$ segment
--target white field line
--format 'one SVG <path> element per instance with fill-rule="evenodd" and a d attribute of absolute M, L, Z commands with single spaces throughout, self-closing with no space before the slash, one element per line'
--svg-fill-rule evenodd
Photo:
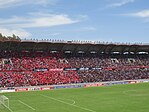
<path fill-rule="evenodd" d="M 41 96 L 54 100 L 58 102 L 60 102 L 64 104 L 65 104 L 79 108 L 83 110 L 92 112 L 96 112 L 96 111 L 83 107 L 79 106 L 74 104 L 68 103 L 59 99 L 54 98 L 49 96 L 43 95 L 41 95 Z"/>
<path fill-rule="evenodd" d="M 75 101 L 70 99 L 68 99 L 58 98 L 58 99 L 71 101 L 73 102 L 72 105 L 76 104 L 75 103 Z"/>
<path fill-rule="evenodd" d="M 18 100 L 18 101 L 29 108 L 33 110 L 36 110 L 34 108 L 20 100 Z"/>
<path fill-rule="evenodd" d="M 3 104 L 10 112 L 14 112 L 2 102 L 0 100 L 1 104 Z"/>

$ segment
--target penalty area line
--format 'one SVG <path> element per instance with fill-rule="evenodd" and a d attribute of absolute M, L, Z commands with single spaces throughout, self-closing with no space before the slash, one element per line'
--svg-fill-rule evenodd
<path fill-rule="evenodd" d="M 83 107 L 79 106 L 74 104 L 68 103 L 59 99 L 54 98 L 46 95 L 41 95 L 41 96 L 54 100 L 58 102 L 72 106 L 79 108 L 83 110 L 92 112 L 96 112 L 96 111 Z"/>
<path fill-rule="evenodd" d="M 75 103 L 75 101 L 70 99 L 67 99 L 59 98 L 57 99 L 64 100 L 72 101 L 73 103 L 70 104 L 74 105 Z"/>
<path fill-rule="evenodd" d="M 34 108 L 20 100 L 18 100 L 18 101 L 29 108 L 33 110 L 36 110 Z"/>

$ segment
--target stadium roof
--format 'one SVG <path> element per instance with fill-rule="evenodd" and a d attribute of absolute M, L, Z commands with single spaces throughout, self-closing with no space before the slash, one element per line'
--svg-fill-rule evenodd
<path fill-rule="evenodd" d="M 34 40 L 24 40 L 20 41 L 0 41 L 0 50 L 21 51 L 21 50 L 28 51 L 66 51 L 77 52 L 82 51 L 86 53 L 94 52 L 99 53 L 106 53 L 117 52 L 121 53 L 130 52 L 136 53 L 141 52 L 145 52 L 149 53 L 149 45 L 141 44 L 137 44 L 119 43 L 111 43 L 101 42 L 83 41 L 71 41 L 53 40 L 40 40 L 42 41 Z"/>

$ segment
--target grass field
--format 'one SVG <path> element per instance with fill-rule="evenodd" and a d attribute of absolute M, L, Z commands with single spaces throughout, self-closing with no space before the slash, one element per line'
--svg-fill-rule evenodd
<path fill-rule="evenodd" d="M 52 112 L 148 112 L 149 110 L 149 83 L 146 83 L 142 84 L 122 85 L 111 86 L 105 87 L 92 87 L 88 88 L 70 89 L 64 89 L 45 91 L 24 92 L 16 93 L 6 93 L 3 95 L 7 96 L 10 100 L 10 110 L 6 109 L 7 108 L 0 109 L 0 112 Z"/>

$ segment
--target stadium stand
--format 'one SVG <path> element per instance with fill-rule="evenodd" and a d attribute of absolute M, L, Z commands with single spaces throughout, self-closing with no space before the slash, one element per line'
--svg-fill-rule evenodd
<path fill-rule="evenodd" d="M 106 44 L 81 43 L 65 42 L 45 42 L 23 41 L 19 42 L 13 41 L 0 41 L 1 48 L 0 49 L 0 87 L 13 87 L 26 86 L 49 85 L 53 85 L 73 83 L 86 83 L 90 82 L 113 81 L 124 80 L 141 79 L 149 79 L 149 47 L 148 45 L 136 45 Z"/>

